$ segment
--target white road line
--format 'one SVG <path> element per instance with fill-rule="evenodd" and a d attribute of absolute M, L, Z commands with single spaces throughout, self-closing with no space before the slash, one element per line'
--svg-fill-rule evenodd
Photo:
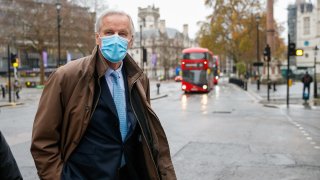
<path fill-rule="evenodd" d="M 313 141 L 312 142 L 312 137 L 308 135 L 310 134 L 298 123 L 294 121 L 293 121 L 291 117 L 286 114 L 288 113 L 285 113 L 281 108 L 281 111 L 285 116 L 289 122 L 295 125 L 301 132 L 304 136 L 308 136 L 306 138 L 306 140 L 311 141 L 310 143 L 311 145 L 315 145 L 317 143 Z M 320 149 L 320 146 L 314 146 L 315 149 Z"/>

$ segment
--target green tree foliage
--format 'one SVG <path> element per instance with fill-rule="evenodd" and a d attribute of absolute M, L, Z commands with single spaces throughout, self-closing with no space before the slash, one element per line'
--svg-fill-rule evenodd
<path fill-rule="evenodd" d="M 57 13 L 55 1 L 45 1 L 23 0 L 16 1 L 8 0 L 0 0 L 0 15 L 0 21 L 4 28 L 0 29 L 0 47 L 10 43 L 17 51 L 24 52 L 30 52 L 38 54 L 36 63 L 39 67 L 40 84 L 43 84 L 45 80 L 45 70 L 44 61 L 42 55 L 43 51 L 46 51 L 52 54 L 57 54 L 58 50 L 57 46 L 58 42 L 58 34 L 57 30 L 58 26 L 57 19 Z M 66 53 L 68 50 L 81 52 L 84 56 L 90 54 L 92 49 L 95 45 L 94 38 L 94 31 L 95 13 L 89 11 L 89 8 L 85 7 L 80 7 L 66 0 L 60 0 L 62 7 L 60 11 L 60 25 L 61 59 L 66 59 Z"/>
<path fill-rule="evenodd" d="M 239 62 L 235 64 L 237 65 L 236 66 L 238 74 L 241 76 L 241 75 L 244 76 L 247 71 L 246 68 L 246 64 L 243 62 Z"/>
<path fill-rule="evenodd" d="M 213 51 L 213 53 L 219 55 L 222 61 L 228 57 L 234 60 L 235 63 L 242 62 L 246 64 L 247 66 L 253 62 L 257 61 L 257 27 L 259 27 L 259 48 L 260 58 L 262 58 L 262 53 L 266 43 L 266 14 L 261 5 L 260 1 L 254 0 L 205 0 L 205 5 L 212 8 L 213 10 L 212 14 L 208 16 L 209 22 L 202 22 L 198 37 L 200 46 L 205 47 Z M 276 59 L 280 59 L 284 51 L 284 43 L 279 37 L 278 29 L 276 26 L 276 34 L 275 43 L 277 51 L 273 55 Z M 256 20 L 256 16 L 261 16 L 259 21 Z"/>

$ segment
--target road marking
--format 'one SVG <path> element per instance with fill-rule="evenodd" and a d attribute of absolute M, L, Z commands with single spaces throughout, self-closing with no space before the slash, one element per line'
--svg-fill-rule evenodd
<path fill-rule="evenodd" d="M 312 142 L 312 137 L 310 137 L 308 132 L 298 123 L 293 120 L 290 116 L 281 109 L 281 111 L 285 116 L 289 122 L 296 126 L 301 132 L 304 136 L 308 136 L 306 138 L 306 140 L 311 141 L 310 143 L 311 145 L 315 145 L 317 143 L 313 141 Z M 314 146 L 315 149 L 320 149 L 320 146 Z"/>

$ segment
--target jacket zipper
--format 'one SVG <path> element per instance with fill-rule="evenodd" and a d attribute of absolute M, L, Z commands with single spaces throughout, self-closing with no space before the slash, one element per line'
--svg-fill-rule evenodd
<path fill-rule="evenodd" d="M 153 156 L 151 152 L 151 150 L 148 143 L 146 139 L 147 139 L 144 133 L 143 129 L 141 129 L 142 134 L 147 146 L 149 154 L 150 155 L 154 166 L 156 170 L 156 172 L 158 172 L 157 167 L 154 161 Z M 136 118 L 139 125 L 141 127 L 140 121 L 139 121 L 134 108 L 132 104 L 131 90 L 134 84 L 136 83 L 137 79 L 132 83 L 132 86 L 131 84 L 129 89 L 130 89 L 129 95 L 130 93 L 130 105 L 133 110 L 135 117 Z M 158 179 L 160 179 L 159 175 L 160 174 L 156 173 Z"/>

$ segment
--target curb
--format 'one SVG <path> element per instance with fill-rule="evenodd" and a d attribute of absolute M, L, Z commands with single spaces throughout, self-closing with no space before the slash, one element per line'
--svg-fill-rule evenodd
<path fill-rule="evenodd" d="M 280 108 L 280 107 L 274 104 L 264 104 L 262 103 L 264 107 L 273 108 Z"/>
<path fill-rule="evenodd" d="M 25 103 L 21 102 L 17 102 L 19 103 L 11 102 L 13 103 L 8 103 L 0 104 L 0 107 L 4 107 L 13 106 L 22 105 Z M 168 94 L 163 94 L 165 95 L 157 96 L 149 99 L 151 100 L 155 100 L 163 98 L 168 97 Z"/>
<path fill-rule="evenodd" d="M 11 106 L 23 105 L 25 103 L 19 102 L 17 103 L 13 102 L 12 103 L 0 104 L 0 107 L 4 107 Z"/>
<path fill-rule="evenodd" d="M 159 96 L 152 98 L 149 99 L 151 100 L 155 100 L 163 98 L 168 97 L 168 94 L 164 94 L 166 95 Z"/>

